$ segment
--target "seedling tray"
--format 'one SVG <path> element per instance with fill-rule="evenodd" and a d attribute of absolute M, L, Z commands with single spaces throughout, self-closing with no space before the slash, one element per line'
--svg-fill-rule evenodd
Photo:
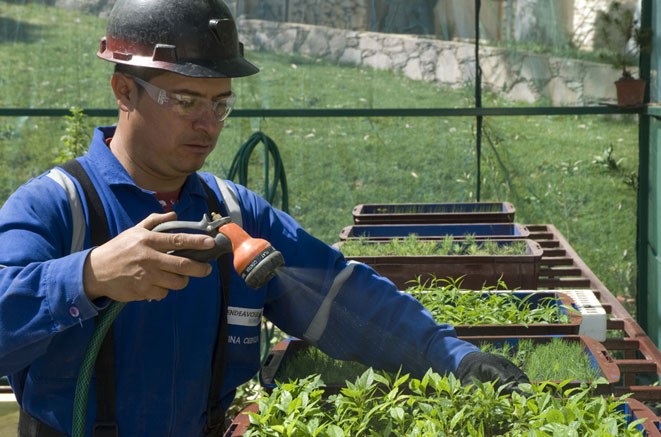
<path fill-rule="evenodd" d="M 582 344 L 585 352 L 588 356 L 594 369 L 600 370 L 607 383 L 599 384 L 595 390 L 595 394 L 610 394 L 612 386 L 620 380 L 620 373 L 619 369 L 606 349 L 598 342 L 588 337 L 575 335 L 567 336 L 519 336 L 515 337 L 507 336 L 485 336 L 459 337 L 478 346 L 484 343 L 492 344 L 499 347 L 505 344 L 515 348 L 521 339 L 529 339 L 536 345 L 550 342 L 552 338 L 560 337 L 564 340 Z M 270 352 L 260 371 L 259 378 L 261 386 L 269 393 L 275 389 L 280 370 L 300 352 L 311 346 L 303 340 L 291 338 L 280 341 Z M 326 382 L 326 395 L 338 394 L 345 385 L 344 381 Z M 301 379 L 320 371 L 314 367 L 299 375 L 293 375 L 296 379 Z M 575 380 L 570 383 L 570 387 L 577 386 L 588 381 Z M 353 381 L 359 374 L 349 375 L 344 379 Z"/>
<path fill-rule="evenodd" d="M 540 292 L 528 291 L 524 292 L 514 291 L 499 291 L 499 293 L 511 293 L 533 306 L 543 303 L 547 305 L 551 302 L 558 307 L 560 312 L 567 315 L 569 319 L 567 323 L 531 323 L 526 325 L 520 324 L 495 324 L 467 325 L 459 324 L 453 325 L 458 336 L 536 336 L 579 335 L 582 318 L 580 311 L 576 310 L 575 304 L 572 298 L 565 293 L 548 291 Z"/>
<path fill-rule="evenodd" d="M 620 407 L 626 416 L 629 423 L 639 419 L 645 419 L 647 420 L 637 427 L 641 431 L 648 437 L 661 437 L 661 433 L 659 427 L 658 419 L 650 409 L 644 403 L 632 398 L 628 398 L 626 403 Z M 225 432 L 223 437 L 243 437 L 250 425 L 250 420 L 247 413 L 257 413 L 259 409 L 257 404 L 253 403 L 244 408 L 233 420 Z"/>
<path fill-rule="evenodd" d="M 459 337 L 478 346 L 482 344 L 490 344 L 500 348 L 506 345 L 516 348 L 520 341 L 526 339 L 531 341 L 535 345 L 542 345 L 550 342 L 555 338 L 560 338 L 565 341 L 569 342 L 582 344 L 584 352 L 589 358 L 593 369 L 599 370 L 607 382 L 596 386 L 594 393 L 600 395 L 612 393 L 613 385 L 617 383 L 620 379 L 620 372 L 619 368 L 605 347 L 597 341 L 589 337 L 577 335 L 569 335 L 565 336 L 479 336 Z M 574 380 L 569 383 L 567 387 L 576 387 L 582 384 L 588 384 L 592 381 L 584 380 Z M 533 383 L 544 382 L 532 380 Z"/>
<path fill-rule="evenodd" d="M 524 240 L 526 245 L 525 253 L 518 255 L 442 255 L 420 256 L 355 256 L 347 258 L 370 266 L 383 276 L 387 277 L 401 290 L 406 289 L 418 276 L 424 281 L 430 278 L 444 278 L 461 279 L 462 288 L 473 289 L 481 289 L 487 286 L 495 287 L 502 281 L 510 289 L 537 289 L 539 270 L 543 252 L 542 247 L 538 243 L 531 240 Z M 494 240 L 500 246 L 513 244 L 511 240 Z M 341 249 L 342 242 L 338 242 L 335 246 Z"/>
<path fill-rule="evenodd" d="M 515 214 L 515 208 L 510 202 L 449 202 L 447 203 L 385 203 L 359 204 L 354 207 L 352 213 L 355 224 L 402 224 L 425 223 L 513 223 Z"/>
<path fill-rule="evenodd" d="M 460 239 L 473 236 L 477 239 L 520 239 L 529 237 L 530 232 L 525 225 L 514 223 L 444 223 L 440 224 L 376 224 L 350 225 L 343 228 L 339 235 L 340 241 L 352 238 L 365 238 L 369 240 L 391 240 L 395 238 L 404 238 L 414 234 L 421 239 L 443 239 L 449 237 Z"/>

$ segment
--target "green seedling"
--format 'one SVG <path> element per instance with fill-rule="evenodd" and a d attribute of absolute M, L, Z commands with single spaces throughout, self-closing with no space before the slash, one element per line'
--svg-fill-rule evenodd
<path fill-rule="evenodd" d="M 523 369 L 532 381 L 561 381 L 565 380 L 584 381 L 599 381 L 603 376 L 599 368 L 594 368 L 581 343 L 567 341 L 561 338 L 554 338 L 548 342 L 540 344 L 534 342 L 530 339 L 522 339 L 514 345 L 508 341 L 498 344 L 490 342 L 482 342 L 479 346 L 483 351 L 501 355 L 507 358 L 519 367 Z M 286 357 L 275 376 L 276 382 L 289 382 L 302 379 L 316 373 L 326 385 L 345 385 L 347 381 L 351 381 L 364 372 L 368 367 L 360 363 L 334 359 L 313 346 L 307 346 Z"/>
<path fill-rule="evenodd" d="M 422 240 L 415 233 L 406 237 L 396 238 L 383 242 L 370 241 L 364 236 L 343 241 L 340 247 L 341 252 L 347 257 L 366 256 L 440 256 L 463 255 L 522 255 L 526 253 L 527 246 L 525 241 L 519 240 L 513 240 L 499 243 L 493 240 L 477 240 L 474 235 L 468 235 L 461 239 L 448 235 L 440 240 Z"/>
<path fill-rule="evenodd" d="M 517 324 L 523 325 L 536 324 L 561 324 L 568 323 L 570 319 L 567 311 L 576 311 L 558 304 L 558 299 L 547 297 L 532 301 L 533 293 L 522 295 L 507 292 L 495 293 L 486 288 L 479 292 L 468 291 L 460 289 L 455 282 L 435 278 L 428 282 L 419 282 L 405 290 L 418 300 L 427 308 L 438 323 L 447 323 L 452 325 Z"/>
<path fill-rule="evenodd" d="M 577 342 L 572 342 L 559 338 L 553 338 L 548 343 L 536 344 L 530 339 L 520 339 L 515 346 L 507 342 L 497 345 L 493 343 L 483 343 L 479 345 L 483 351 L 501 355 L 507 358 L 523 370 L 532 381 L 561 381 L 565 380 L 586 381 L 596 381 L 604 377 L 599 369 L 594 367 L 584 349 L 583 345 Z"/>
<path fill-rule="evenodd" d="M 591 397 L 591 387 L 565 388 L 569 382 L 520 385 L 521 393 L 507 394 L 490 382 L 464 386 L 451 374 L 444 376 L 430 371 L 420 379 L 412 378 L 407 375 L 390 375 L 374 371 L 370 368 L 351 382 L 337 395 L 325 396 L 326 387 L 317 375 L 278 385 L 271 394 L 262 396 L 257 402 L 259 409 L 258 413 L 249 413 L 250 425 L 244 436 L 326 436 L 331 437 L 352 436 L 465 436 L 469 437 L 498 436 L 516 437 L 531 436 L 545 437 L 562 436 L 627 437 L 645 435 L 638 428 L 645 419 L 633 420 L 624 413 L 622 406 L 626 401 L 626 397 L 605 396 Z"/>
<path fill-rule="evenodd" d="M 309 375 L 313 372 L 320 375 L 321 379 L 327 384 L 333 385 L 338 384 L 344 384 L 347 379 L 351 379 L 367 370 L 367 366 L 357 362 L 334 359 L 321 351 L 315 347 L 309 346 L 299 350 L 289 356 L 285 357 L 275 376 L 276 381 L 292 381 Z"/>

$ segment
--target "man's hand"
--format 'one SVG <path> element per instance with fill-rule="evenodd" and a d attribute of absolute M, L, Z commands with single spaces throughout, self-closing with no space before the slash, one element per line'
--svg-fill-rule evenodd
<path fill-rule="evenodd" d="M 172 212 L 165 214 L 152 214 L 132 228 L 128 229 L 106 243 L 92 250 L 86 260 L 84 267 L 83 280 L 85 292 L 91 300 L 104 296 L 114 300 L 125 302 L 141 300 L 159 300 L 165 298 L 169 290 L 181 290 L 189 283 L 189 277 L 205 277 L 211 272 L 211 267 L 208 263 L 198 262 L 183 257 L 167 254 L 171 250 L 188 249 L 205 250 L 214 247 L 214 239 L 208 235 L 187 233 L 162 233 L 150 231 L 158 224 L 176 219 L 176 214 Z"/>
<path fill-rule="evenodd" d="M 476 380 L 481 382 L 496 381 L 499 386 L 505 386 L 504 391 L 510 393 L 517 389 L 518 384 L 531 382 L 526 374 L 514 364 L 502 356 L 484 352 L 478 351 L 468 354 L 464 357 L 457 368 L 456 375 L 464 385 L 472 383 Z"/>

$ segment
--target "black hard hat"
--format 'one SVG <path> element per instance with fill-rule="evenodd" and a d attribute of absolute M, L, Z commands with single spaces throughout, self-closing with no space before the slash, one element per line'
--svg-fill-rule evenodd
<path fill-rule="evenodd" d="M 243 57 L 243 45 L 239 42 L 236 25 L 228 6 L 221 0 L 117 0 L 108 19 L 105 37 L 101 39 L 98 57 L 112 62 L 171 71 L 185 76 L 210 78 L 221 77 L 240 77 L 255 74 L 260 70 Z"/>

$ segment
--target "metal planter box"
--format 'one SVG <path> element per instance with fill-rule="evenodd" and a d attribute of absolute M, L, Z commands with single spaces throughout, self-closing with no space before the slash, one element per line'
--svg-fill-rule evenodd
<path fill-rule="evenodd" d="M 388 224 L 437 223 L 513 223 L 516 208 L 509 202 L 450 202 L 448 203 L 385 203 L 359 204 L 354 207 L 352 213 L 355 224 Z"/>
<path fill-rule="evenodd" d="M 383 224 L 365 225 L 350 225 L 343 228 L 339 235 L 341 241 L 352 238 L 365 238 L 369 240 L 391 240 L 397 238 L 404 238 L 414 234 L 420 239 L 443 239 L 449 237 L 457 239 L 463 239 L 473 235 L 476 239 L 521 239 L 529 237 L 530 232 L 526 226 L 515 223 L 445 223 L 441 224 L 397 224 L 387 225 Z"/>
<path fill-rule="evenodd" d="M 250 421 L 249 417 L 247 413 L 255 413 L 259 412 L 258 404 L 254 403 L 249 405 L 238 413 L 232 421 L 226 431 L 224 432 L 223 437 L 243 437 L 247 430 L 250 425 Z"/>
<path fill-rule="evenodd" d="M 629 419 L 629 423 L 639 419 L 647 419 L 642 424 L 638 426 L 639 430 L 643 431 L 646 437 L 661 437 L 661 427 L 659 423 L 659 419 L 652 410 L 639 400 L 632 398 L 628 398 L 626 403 L 622 407 L 626 415 Z"/>
<path fill-rule="evenodd" d="M 485 286 L 496 286 L 501 281 L 505 283 L 509 289 L 521 288 L 526 289 L 537 289 L 539 270 L 543 252 L 541 247 L 537 242 L 525 239 L 525 253 L 518 255 L 442 255 L 420 256 L 351 256 L 346 259 L 361 262 L 370 266 L 383 276 L 387 277 L 401 290 L 405 289 L 410 286 L 410 282 L 420 276 L 423 281 L 428 278 L 450 278 L 457 279 L 462 278 L 462 287 L 470 289 L 481 289 Z M 495 240 L 499 246 L 512 244 L 513 240 Z M 334 245 L 341 250 L 342 241 Z"/>

